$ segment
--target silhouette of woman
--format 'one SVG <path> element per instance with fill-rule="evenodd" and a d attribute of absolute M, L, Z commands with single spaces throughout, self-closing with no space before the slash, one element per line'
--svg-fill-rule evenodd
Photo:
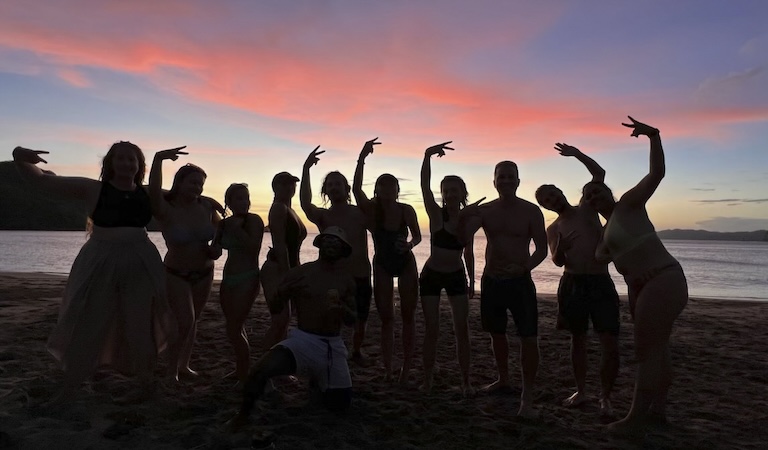
<path fill-rule="evenodd" d="M 64 369 L 63 387 L 56 401 L 67 401 L 76 395 L 78 387 L 100 366 L 109 366 L 124 373 L 137 374 L 142 382 L 145 394 L 149 393 L 152 373 L 159 352 L 163 351 L 176 327 L 166 301 L 164 271 L 159 251 L 149 239 L 145 228 L 152 216 L 149 196 L 142 184 L 146 168 L 144 155 L 139 147 L 129 142 L 122 141 L 113 144 L 103 159 L 100 181 L 87 178 L 56 176 L 53 172 L 41 170 L 36 163 L 47 163 L 39 156 L 48 152 L 16 147 L 13 153 L 15 163 L 26 177 L 48 191 L 84 200 L 89 209 L 91 225 L 88 239 L 81 249 L 72 266 L 63 297 L 57 324 L 48 341 L 48 349 Z"/>
<path fill-rule="evenodd" d="M 467 204 L 468 193 L 465 183 L 460 177 L 453 175 L 445 176 L 440 184 L 442 200 L 442 207 L 436 202 L 430 186 L 431 170 L 430 156 L 436 155 L 440 157 L 445 156 L 445 150 L 454 150 L 447 146 L 451 142 L 445 142 L 426 149 L 421 171 L 421 188 L 425 206 L 430 222 L 430 256 L 423 268 L 419 279 L 421 300 L 425 321 L 425 332 L 423 350 L 424 381 L 423 388 L 427 392 L 431 390 L 439 329 L 439 304 L 441 290 L 445 290 L 451 306 L 456 342 L 457 357 L 462 375 L 461 391 L 466 397 L 474 393 L 469 380 L 470 346 L 468 327 L 469 299 L 474 293 L 474 259 L 472 238 L 460 239 L 457 235 L 459 209 Z M 469 275 L 469 290 L 462 255 Z"/>
<path fill-rule="evenodd" d="M 422 239 L 415 211 L 411 206 L 397 201 L 399 193 L 399 184 L 397 178 L 390 174 L 383 174 L 376 180 L 373 199 L 368 199 L 362 188 L 362 184 L 365 158 L 373 152 L 375 145 L 380 145 L 376 138 L 366 142 L 359 156 L 353 182 L 353 192 L 358 205 L 366 215 L 371 226 L 374 245 L 373 271 L 374 275 L 374 299 L 382 324 L 381 338 L 382 356 L 386 378 L 392 375 L 392 361 L 394 342 L 394 278 L 398 277 L 398 290 L 400 295 L 403 326 L 402 342 L 403 346 L 403 362 L 398 381 L 402 384 L 407 383 L 413 357 L 415 340 L 415 311 L 418 299 L 418 274 L 415 260 L 412 250 Z M 406 241 L 410 231 L 411 241 Z"/>
<path fill-rule="evenodd" d="M 672 380 L 669 341 L 674 321 L 683 310 L 688 300 L 687 282 L 680 264 L 666 249 L 657 235 L 646 210 L 646 204 L 665 175 L 665 161 L 659 130 L 629 117 L 631 123 L 621 124 L 632 129 L 632 137 L 643 135 L 650 139 L 650 171 L 635 187 L 627 191 L 616 203 L 610 190 L 602 182 L 591 182 L 584 186 L 583 193 L 585 200 L 607 220 L 602 240 L 595 254 L 600 258 L 612 260 L 617 270 L 623 275 L 628 286 L 629 301 L 634 323 L 635 354 L 638 365 L 633 402 L 629 412 L 625 418 L 608 426 L 610 431 L 625 434 L 633 434 L 641 431 L 649 421 L 666 421 L 665 410 L 668 391 Z"/>
<path fill-rule="evenodd" d="M 193 377 L 199 375 L 188 366 L 197 330 L 197 322 L 209 297 L 213 279 L 214 260 L 221 256 L 221 247 L 210 245 L 223 208 L 207 197 L 200 197 L 207 176 L 201 168 L 191 164 L 184 165 L 176 172 L 171 189 L 165 194 L 162 190 L 162 164 L 164 160 L 176 160 L 181 155 L 188 154 L 177 149 L 156 152 L 151 169 L 149 186 L 154 215 L 158 219 L 167 247 L 165 258 L 166 286 L 169 303 L 178 321 L 178 339 L 171 347 L 168 374 L 175 379 L 187 376 Z"/>

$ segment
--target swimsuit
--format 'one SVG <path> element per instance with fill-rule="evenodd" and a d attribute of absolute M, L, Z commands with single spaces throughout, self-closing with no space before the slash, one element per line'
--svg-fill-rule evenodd
<path fill-rule="evenodd" d="M 113 186 L 108 182 L 102 182 L 100 193 L 96 206 L 91 215 L 93 225 L 106 228 L 125 227 L 136 227 L 143 228 L 150 222 L 152 215 L 149 197 L 143 187 L 138 186 L 132 191 L 122 191 Z"/>
<path fill-rule="evenodd" d="M 420 297 L 433 296 L 439 297 L 442 290 L 445 289 L 446 295 L 451 296 L 465 295 L 467 292 L 467 278 L 463 269 L 452 272 L 442 272 L 434 270 L 425 265 L 419 278 Z"/>
<path fill-rule="evenodd" d="M 251 280 L 258 279 L 260 272 L 258 266 L 257 268 L 234 274 L 230 274 L 225 269 L 221 284 L 225 286 L 233 287 L 242 284 L 246 283 Z M 224 221 L 220 222 L 221 236 L 219 239 L 219 243 L 223 249 L 231 251 L 245 248 L 245 245 L 239 240 L 223 232 L 224 228 Z M 245 228 L 247 219 L 243 223 L 243 227 Z"/>
<path fill-rule="evenodd" d="M 640 245 L 647 240 L 656 237 L 655 231 L 651 231 L 640 235 L 632 235 L 623 228 L 613 216 L 606 224 L 603 236 L 604 241 L 607 246 L 614 261 Z"/>
<path fill-rule="evenodd" d="M 481 320 L 483 330 L 494 334 L 506 334 L 507 316 L 507 310 L 510 311 L 520 337 L 537 337 L 538 317 L 538 310 L 535 286 L 529 273 L 513 278 L 497 278 L 485 275 L 481 278 Z"/>
<path fill-rule="evenodd" d="M 192 286 L 196 285 L 200 281 L 205 279 L 211 275 L 213 271 L 213 266 L 210 266 L 204 269 L 200 270 L 181 271 L 167 266 L 165 266 L 166 272 L 177 277 L 182 279 Z"/>
<path fill-rule="evenodd" d="M 372 234 L 375 252 L 374 257 L 374 265 L 380 265 L 390 276 L 395 277 L 400 276 L 408 263 L 412 260 L 413 256 L 411 251 L 400 253 L 396 247 L 396 241 L 405 241 L 408 235 L 408 229 L 404 217 L 403 217 L 397 230 L 388 230 L 382 226 L 378 226 L 373 230 Z"/>
<path fill-rule="evenodd" d="M 619 313 L 619 297 L 610 275 L 606 274 L 577 274 L 565 272 L 560 281 L 557 293 L 558 305 L 558 329 L 567 329 L 574 334 L 582 334 L 587 333 L 590 316 L 592 320 L 594 331 L 599 333 L 608 332 L 615 335 L 619 333 L 620 326 Z"/>
<path fill-rule="evenodd" d="M 462 250 L 465 246 L 454 234 L 445 229 L 445 223 L 449 217 L 444 207 L 442 212 L 443 220 L 442 228 L 431 234 L 431 244 L 435 247 L 451 250 Z"/>

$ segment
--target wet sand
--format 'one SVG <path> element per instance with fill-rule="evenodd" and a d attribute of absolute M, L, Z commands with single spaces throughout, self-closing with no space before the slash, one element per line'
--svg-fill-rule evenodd
<path fill-rule="evenodd" d="M 599 347 L 596 337 L 590 340 L 588 383 L 593 399 L 575 410 L 559 406 L 573 391 L 568 333 L 555 330 L 556 304 L 552 295 L 540 295 L 540 337 L 541 361 L 537 382 L 538 420 L 522 420 L 514 417 L 519 405 L 519 365 L 516 339 L 510 334 L 514 392 L 503 395 L 481 395 L 465 400 L 457 388 L 460 378 L 453 347 L 450 307 L 443 300 L 435 386 L 431 396 L 419 392 L 423 322 L 420 311 L 417 316 L 418 339 L 415 366 L 410 385 L 405 387 L 386 381 L 378 364 L 367 368 L 351 365 L 355 395 L 351 411 L 338 415 L 326 412 L 312 400 L 305 382 L 280 386 L 257 404 L 252 431 L 275 433 L 277 448 L 293 449 L 522 448 L 562 449 L 577 448 L 676 448 L 735 449 L 764 448 L 768 436 L 768 303 L 702 299 L 691 299 L 676 324 L 671 347 L 676 379 L 670 395 L 667 426 L 651 428 L 644 437 L 635 439 L 617 438 L 606 434 L 597 407 Z M 233 379 L 224 377 L 234 369 L 232 352 L 224 332 L 224 322 L 218 302 L 217 285 L 201 320 L 191 367 L 202 374 L 198 379 L 176 383 L 158 380 L 156 396 L 143 402 L 130 401 L 134 381 L 108 370 L 97 373 L 78 401 L 54 409 L 44 406 L 55 393 L 62 374 L 44 346 L 55 323 L 65 278 L 57 275 L 1 273 L 0 282 L 0 448 L 115 449 L 119 448 L 166 449 L 206 449 L 249 448 L 250 433 L 228 434 L 223 425 L 236 411 L 240 396 Z M 613 396 L 614 409 L 623 417 L 630 405 L 634 377 L 632 331 L 627 304 L 623 298 L 620 344 L 622 365 Z M 480 330 L 478 299 L 471 300 L 472 380 L 476 388 L 495 380 L 495 365 L 487 335 Z M 255 361 L 269 316 L 261 295 L 247 324 Z M 364 352 L 378 363 L 379 320 L 373 307 Z M 158 374 L 165 368 L 165 360 L 160 359 Z M 352 330 L 344 330 L 347 343 Z"/>

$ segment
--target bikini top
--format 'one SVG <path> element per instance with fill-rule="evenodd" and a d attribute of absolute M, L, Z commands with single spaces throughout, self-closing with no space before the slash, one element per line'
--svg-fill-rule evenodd
<path fill-rule="evenodd" d="M 226 219 L 219 223 L 221 230 L 220 244 L 223 249 L 229 250 L 243 248 L 244 246 L 242 242 L 233 236 L 229 233 L 224 232 L 225 223 Z M 245 228 L 247 223 L 247 216 L 243 223 L 243 228 Z"/>
<path fill-rule="evenodd" d="M 405 239 L 408 235 L 408 229 L 404 217 L 401 217 L 401 221 L 397 229 L 393 230 L 386 229 L 381 223 L 381 225 L 377 224 L 372 233 L 375 248 L 377 252 L 384 248 L 389 249 L 394 249 L 395 243 L 398 239 Z"/>
<path fill-rule="evenodd" d="M 146 227 L 152 218 L 152 214 L 149 196 L 143 187 L 138 186 L 132 191 L 121 191 L 108 182 L 102 182 L 97 204 L 91 215 L 92 222 L 95 226 L 111 228 L 116 227 Z"/>
<path fill-rule="evenodd" d="M 657 237 L 656 232 L 652 231 L 638 235 L 633 235 L 626 231 L 613 216 L 606 224 L 603 236 L 604 241 L 614 260 L 619 258 L 648 240 Z"/>
<path fill-rule="evenodd" d="M 431 234 L 431 244 L 435 247 L 451 250 L 462 250 L 465 246 L 455 235 L 451 233 L 443 226 L 441 229 Z"/>

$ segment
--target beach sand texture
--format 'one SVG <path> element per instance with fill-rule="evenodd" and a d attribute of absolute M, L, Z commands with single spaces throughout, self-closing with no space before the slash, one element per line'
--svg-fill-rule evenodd
<path fill-rule="evenodd" d="M 559 405 L 573 390 L 568 333 L 555 330 L 556 304 L 552 295 L 541 296 L 539 325 L 541 360 L 537 382 L 537 396 L 541 417 L 536 421 L 516 420 L 520 384 L 517 344 L 512 335 L 510 364 L 516 388 L 512 394 L 462 398 L 456 386 L 460 379 L 454 351 L 450 311 L 446 300 L 441 304 L 441 330 L 437 359 L 439 367 L 432 396 L 419 392 L 423 320 L 419 310 L 416 369 L 408 388 L 385 381 L 378 364 L 367 369 L 351 365 L 355 395 L 351 411 L 341 415 L 328 413 L 311 400 L 305 382 L 283 386 L 265 396 L 255 409 L 253 431 L 273 431 L 277 448 L 291 449 L 526 448 L 548 449 L 645 448 L 763 449 L 768 441 L 768 303 L 692 299 L 678 320 L 671 347 L 676 378 L 669 400 L 669 425 L 653 428 L 641 439 L 616 438 L 606 434 L 597 407 L 599 350 L 596 338 L 590 340 L 588 386 L 595 400 L 577 409 L 567 409 Z M 55 394 L 61 374 L 44 345 L 55 322 L 65 279 L 55 275 L 6 273 L 0 275 L 0 448 L 41 449 L 113 449 L 122 448 L 161 449 L 221 449 L 250 447 L 250 433 L 228 434 L 223 425 L 236 411 L 241 395 L 226 374 L 235 369 L 231 349 L 225 335 L 216 287 L 200 323 L 192 364 L 202 377 L 181 383 L 158 382 L 155 398 L 137 404 L 125 398 L 136 383 L 110 371 L 99 372 L 79 401 L 54 409 L 42 406 Z M 620 342 L 622 365 L 613 396 L 614 409 L 623 417 L 630 406 L 634 376 L 632 331 L 627 304 L 623 298 Z M 495 366 L 487 335 L 480 330 L 478 299 L 471 305 L 472 381 L 476 387 L 495 381 Z M 270 319 L 261 295 L 247 324 L 255 359 L 260 338 Z M 379 321 L 374 307 L 371 314 L 365 352 L 378 363 Z M 166 366 L 161 358 L 158 374 Z M 352 330 L 345 330 L 346 342 Z"/>

